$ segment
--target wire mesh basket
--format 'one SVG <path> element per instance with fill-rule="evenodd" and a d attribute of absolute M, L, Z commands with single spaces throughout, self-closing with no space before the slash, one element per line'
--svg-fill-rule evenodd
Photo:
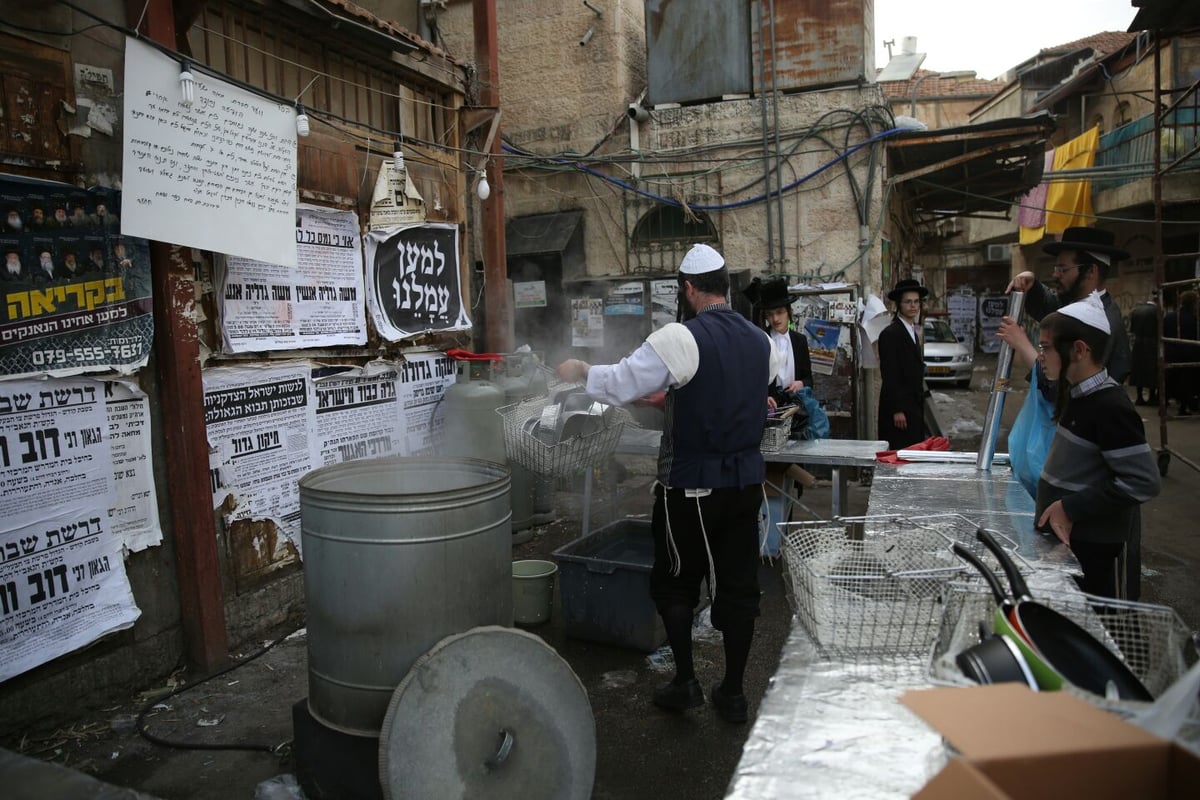
<path fill-rule="evenodd" d="M 632 422 L 629 412 L 617 407 L 609 407 L 604 413 L 597 416 L 599 426 L 596 430 L 556 441 L 541 438 L 542 430 L 539 425 L 548 406 L 554 405 L 553 392 L 549 395 L 530 398 L 496 409 L 503 421 L 505 449 L 508 459 L 541 477 L 552 478 L 567 477 L 601 462 L 615 451 L 625 426 Z"/>
<path fill-rule="evenodd" d="M 791 606 L 824 655 L 846 658 L 884 654 L 910 655 L 927 653 L 937 633 L 947 585 L 963 574 L 964 566 L 949 549 L 950 542 L 972 540 L 979 525 L 959 514 L 916 517 L 859 517 L 817 522 L 783 523 L 779 525 Z"/>
<path fill-rule="evenodd" d="M 791 419 L 767 418 L 760 443 L 760 450 L 764 453 L 777 453 L 788 440 L 791 429 Z"/>
<path fill-rule="evenodd" d="M 1083 627 L 1125 663 L 1152 695 L 1157 696 L 1176 681 L 1200 656 L 1195 635 L 1171 607 L 1102 598 L 1064 590 L 1054 591 L 1038 591 L 1035 601 L 1056 611 Z M 996 608 L 995 598 L 980 581 L 953 581 L 948 587 L 944 612 L 932 650 L 928 675 L 936 682 L 954 685 L 972 685 L 953 660 L 958 653 L 980 641 L 980 622 L 990 629 Z M 1147 703 L 1125 700 L 1111 700 L 1075 686 L 1065 686 L 1068 690 L 1094 705 L 1127 717 L 1146 707 Z M 1196 701 L 1189 716 L 1200 724 L 1200 701 Z"/>

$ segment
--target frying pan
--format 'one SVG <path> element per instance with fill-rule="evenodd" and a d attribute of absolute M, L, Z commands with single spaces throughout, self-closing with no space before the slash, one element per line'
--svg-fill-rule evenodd
<path fill-rule="evenodd" d="M 980 684 L 991 684 L 1005 682 L 1015 682 L 1024 684 L 1034 691 L 1038 691 L 1038 686 L 1020 650 L 1008 635 L 1000 634 L 988 635 L 983 623 L 980 623 L 980 642 L 960 652 L 955 658 L 955 662 L 967 677 Z"/>
<path fill-rule="evenodd" d="M 952 547 L 953 552 L 961 558 L 969 563 L 983 575 L 997 602 L 997 607 L 993 623 L 995 634 L 1007 636 L 1019 645 L 1024 639 L 1023 635 L 1014 626 L 1010 612 L 1015 607 L 996 575 L 973 553 L 958 542 L 953 542 Z M 1026 655 L 1026 661 L 1030 660 Z"/>
<path fill-rule="evenodd" d="M 1041 687 L 1047 690 L 1059 689 L 1063 680 L 1105 698 L 1110 683 L 1114 687 L 1120 700 L 1152 701 L 1153 697 L 1133 672 L 1113 653 L 1081 626 L 1054 610 L 1033 601 L 1019 568 L 986 530 L 978 529 L 976 535 L 978 540 L 993 553 L 1006 573 L 1016 599 L 1013 613 L 1028 642 L 1017 642 L 1022 651 L 1032 649 L 1040 658 L 1029 663 Z M 1037 661 L 1041 661 L 1049 670 L 1040 670 Z"/>

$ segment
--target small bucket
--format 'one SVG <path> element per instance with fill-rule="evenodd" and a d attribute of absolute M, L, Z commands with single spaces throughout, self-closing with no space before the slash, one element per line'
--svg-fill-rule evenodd
<path fill-rule="evenodd" d="M 550 619 L 554 589 L 554 579 L 559 567 L 553 562 L 541 560 L 519 560 L 513 562 L 513 619 L 515 623 L 525 625 L 537 625 Z"/>

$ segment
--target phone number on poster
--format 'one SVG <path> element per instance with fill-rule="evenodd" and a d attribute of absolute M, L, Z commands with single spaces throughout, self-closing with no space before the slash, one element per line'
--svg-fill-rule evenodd
<path fill-rule="evenodd" d="M 84 363 L 89 363 L 130 360 L 143 355 L 142 340 L 130 340 L 125 342 L 115 341 L 103 346 L 99 345 L 69 348 L 63 348 L 32 351 L 31 358 L 33 365 L 37 367 Z"/>

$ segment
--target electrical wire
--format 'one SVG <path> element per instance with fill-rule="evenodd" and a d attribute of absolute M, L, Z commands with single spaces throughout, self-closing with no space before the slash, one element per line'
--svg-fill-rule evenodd
<path fill-rule="evenodd" d="M 252 655 L 243 660 L 210 674 L 194 680 L 172 691 L 164 697 L 152 700 L 145 704 L 138 714 L 136 720 L 136 731 L 144 738 L 154 744 L 175 749 L 267 752 L 273 754 L 278 753 L 288 742 L 273 745 L 236 743 L 192 743 L 171 741 L 152 734 L 145 728 L 145 717 L 154 707 L 173 697 L 249 663 L 260 657 L 291 636 L 295 630 L 279 637 Z"/>
<path fill-rule="evenodd" d="M 844 152 L 815 170 L 787 185 L 780 186 L 767 194 L 762 194 L 742 200 L 721 204 L 688 204 L 691 209 L 707 211 L 719 211 L 736 209 L 764 201 L 769 197 L 780 196 L 785 192 L 790 191 L 845 160 L 854 153 L 887 137 L 903 131 L 899 128 L 891 128 L 875 135 Z M 548 158 L 551 162 L 561 164 L 580 172 L 610 183 L 627 192 L 642 196 L 680 209 L 685 205 L 677 200 L 652 193 L 604 174 L 589 166 L 561 158 Z M 505 150 L 512 151 L 511 145 L 503 144 Z"/>

